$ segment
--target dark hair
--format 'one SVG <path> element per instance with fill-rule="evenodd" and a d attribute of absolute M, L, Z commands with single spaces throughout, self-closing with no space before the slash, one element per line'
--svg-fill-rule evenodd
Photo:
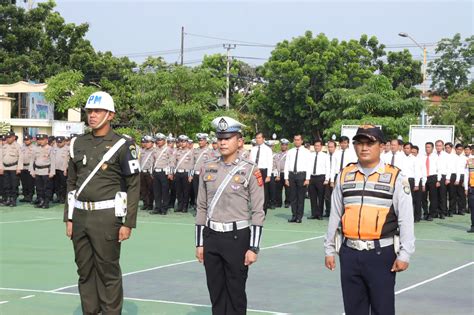
<path fill-rule="evenodd" d="M 449 142 L 445 143 L 445 146 L 448 146 L 452 148 L 454 147 L 453 143 Z"/>
<path fill-rule="evenodd" d="M 402 146 L 403 146 L 404 143 L 403 140 L 397 139 L 399 145 Z"/>
<path fill-rule="evenodd" d="M 333 143 L 335 147 L 336 146 L 337 146 L 335 141 L 333 140 L 329 140 L 327 143 L 328 146 L 330 144 L 328 143 Z"/>
<path fill-rule="evenodd" d="M 407 146 L 411 146 L 409 147 L 413 148 L 413 146 L 411 142 L 406 142 L 403 146 L 403 147 Z"/>
<path fill-rule="evenodd" d="M 315 139 L 313 142 L 313 144 L 320 143 L 322 146 L 323 144 L 323 140 L 319 138 Z"/>
<path fill-rule="evenodd" d="M 416 145 L 412 146 L 412 149 L 415 149 L 418 153 L 419 151 L 419 147 Z"/>
<path fill-rule="evenodd" d="M 300 137 L 303 141 L 303 138 L 301 134 L 295 134 L 294 137 L 295 138 L 296 137 Z"/>
<path fill-rule="evenodd" d="M 260 134 L 264 139 L 265 137 L 263 133 L 264 132 L 260 132 L 256 133 L 255 137 L 259 136 Z"/>
<path fill-rule="evenodd" d="M 382 142 L 382 143 L 386 144 L 390 144 L 391 142 L 391 140 L 387 140 Z"/>
<path fill-rule="evenodd" d="M 474 149 L 474 144 L 470 146 L 471 151 L 473 151 Z"/>
<path fill-rule="evenodd" d="M 339 142 L 344 142 L 345 141 L 349 142 L 350 141 L 348 137 L 346 136 L 341 136 Z"/>
<path fill-rule="evenodd" d="M 435 147 L 434 146 L 433 142 L 426 142 L 425 145 L 431 145 L 431 147 Z"/>
<path fill-rule="evenodd" d="M 468 148 L 471 149 L 470 145 L 464 145 L 464 149 Z"/>
<path fill-rule="evenodd" d="M 457 149 L 460 148 L 464 148 L 464 147 L 461 143 L 457 143 L 459 144 L 456 144 L 455 148 Z"/>

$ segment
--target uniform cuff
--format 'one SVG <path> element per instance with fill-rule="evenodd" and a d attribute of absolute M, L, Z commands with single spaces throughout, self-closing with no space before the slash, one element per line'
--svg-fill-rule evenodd
<path fill-rule="evenodd" d="M 404 262 L 409 263 L 410 257 L 410 255 L 405 252 L 401 250 L 399 254 L 398 255 L 397 259 Z"/>
<path fill-rule="evenodd" d="M 255 247 L 259 248 L 260 244 L 261 237 L 263 228 L 263 226 L 253 225 L 250 228 L 251 233 L 250 238 L 250 247 Z"/>
<path fill-rule="evenodd" d="M 203 225 L 195 225 L 195 235 L 196 247 L 202 247 L 203 245 L 203 231 L 205 226 Z"/>

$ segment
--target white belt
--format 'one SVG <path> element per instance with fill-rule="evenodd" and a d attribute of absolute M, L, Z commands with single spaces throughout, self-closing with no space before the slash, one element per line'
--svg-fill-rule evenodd
<path fill-rule="evenodd" d="M 348 239 L 347 239 L 346 240 L 346 245 L 350 248 L 355 249 L 361 251 L 366 250 L 370 250 L 375 249 L 375 241 L 371 240 Z M 389 237 L 391 238 L 384 238 L 379 240 L 380 244 L 380 247 L 385 247 L 393 245 L 394 243 L 393 237 Z"/>
<path fill-rule="evenodd" d="M 153 170 L 151 170 L 145 169 L 147 170 L 142 170 L 143 173 L 150 173 L 151 175 L 152 171 Z"/>
<path fill-rule="evenodd" d="M 83 210 L 93 211 L 94 210 L 98 210 L 111 209 L 115 208 L 115 200 L 108 200 L 96 202 L 85 202 L 77 200 L 75 202 L 75 208 Z"/>
<path fill-rule="evenodd" d="M 209 220 L 207 222 L 207 226 L 212 230 L 218 232 L 229 232 L 233 231 L 234 227 L 234 223 L 222 223 Z M 237 230 L 240 230 L 249 227 L 250 225 L 248 220 L 241 220 L 243 221 L 239 221 L 235 222 Z"/>
<path fill-rule="evenodd" d="M 159 170 L 158 168 L 153 171 L 158 172 L 163 172 L 166 170 L 161 168 Z"/>
<path fill-rule="evenodd" d="M 176 172 L 179 173 L 183 173 L 188 172 L 188 170 L 182 169 L 177 169 Z"/>
<path fill-rule="evenodd" d="M 196 175 L 200 175 L 200 171 L 195 171 L 194 174 Z"/>

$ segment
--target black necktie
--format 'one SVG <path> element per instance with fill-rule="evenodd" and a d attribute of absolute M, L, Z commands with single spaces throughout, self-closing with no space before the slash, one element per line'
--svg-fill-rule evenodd
<path fill-rule="evenodd" d="M 345 150 L 343 150 L 342 153 L 340 165 L 340 171 L 343 169 L 344 165 L 344 158 Z"/>
<path fill-rule="evenodd" d="M 391 161 L 391 165 L 396 165 L 394 164 L 395 158 L 395 153 L 393 153 Z"/>
<path fill-rule="evenodd" d="M 261 148 L 259 144 L 257 153 L 256 157 L 256 161 L 255 162 L 257 165 L 258 168 L 258 164 L 260 155 L 260 148 Z"/>
<path fill-rule="evenodd" d="M 316 152 L 316 154 L 313 170 L 313 175 L 316 175 L 317 164 L 318 156 L 318 152 Z"/>
<path fill-rule="evenodd" d="M 330 153 L 330 165 L 332 165 L 332 153 Z"/>
<path fill-rule="evenodd" d="M 298 158 L 299 148 L 297 148 L 297 151 L 295 159 L 294 168 L 293 172 L 295 172 L 296 174 L 297 170 L 297 164 Z"/>

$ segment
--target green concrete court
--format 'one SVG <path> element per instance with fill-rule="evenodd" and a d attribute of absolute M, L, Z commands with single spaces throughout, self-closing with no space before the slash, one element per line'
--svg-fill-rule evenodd
<path fill-rule="evenodd" d="M 62 221 L 62 207 L 56 206 L 50 209 L 35 209 L 30 205 L 22 205 L 16 208 L 0 208 L 0 314 L 25 314 L 46 315 L 81 314 L 80 303 L 77 293 L 77 278 L 73 256 L 72 244 L 64 235 L 65 230 Z M 211 314 L 203 267 L 194 260 L 194 222 L 191 214 L 171 214 L 167 216 L 152 216 L 140 210 L 138 220 L 138 229 L 134 230 L 131 239 L 123 244 L 121 261 L 124 278 L 125 300 L 123 314 Z M 290 215 L 290 209 L 278 209 L 269 211 L 264 231 L 262 250 L 257 263 L 250 270 L 248 285 L 249 314 L 342 314 L 343 310 L 338 268 L 334 273 L 324 268 L 323 237 L 328 221 L 312 221 L 304 220 L 303 224 L 290 224 L 285 221 Z M 471 314 L 474 307 L 474 235 L 465 233 L 470 223 L 468 215 L 416 224 L 417 250 L 411 262 L 409 270 L 397 276 L 396 299 L 397 314 Z"/>

